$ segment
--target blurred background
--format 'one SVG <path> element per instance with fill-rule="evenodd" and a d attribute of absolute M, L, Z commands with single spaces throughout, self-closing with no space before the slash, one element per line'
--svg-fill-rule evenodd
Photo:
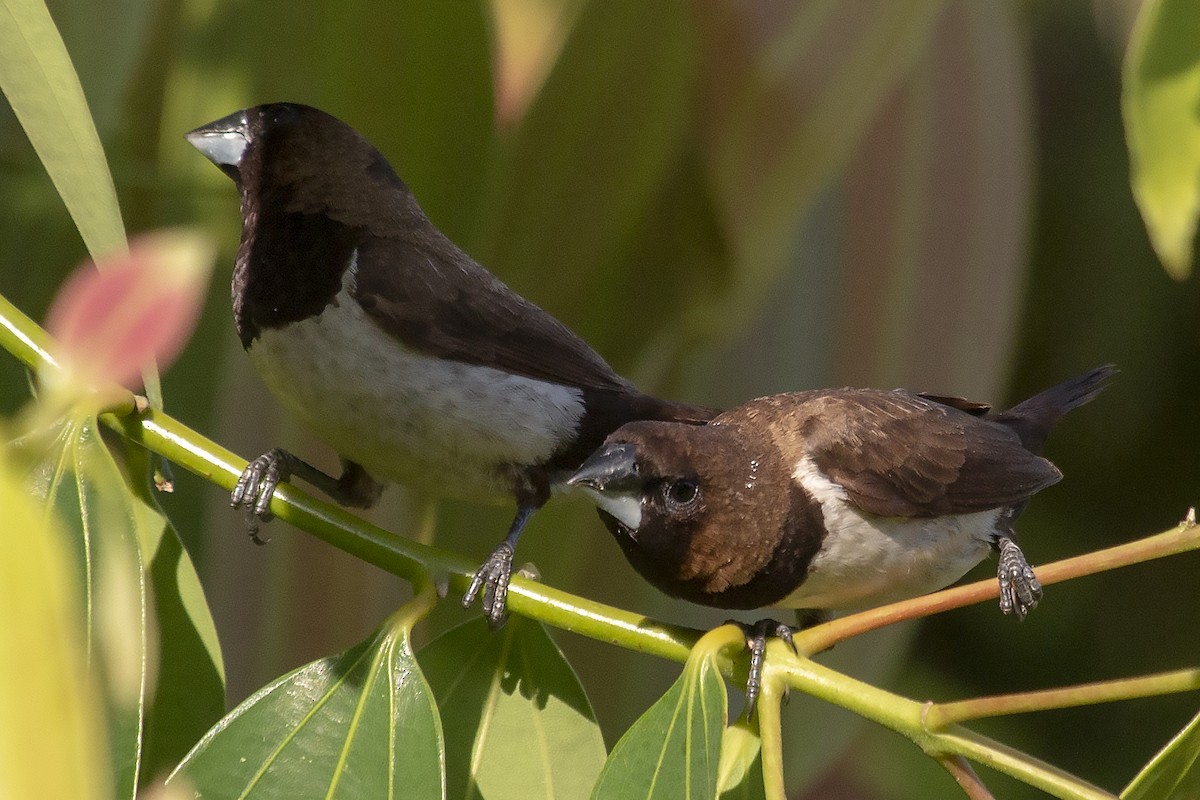
<path fill-rule="evenodd" d="M 1172 527 L 1200 497 L 1194 464 L 1200 433 L 1200 287 L 1171 280 L 1157 263 L 1132 200 L 1119 105 L 1120 67 L 1137 0 L 1065 0 L 1049 3 L 672 0 L 387 0 L 311 3 L 303 13 L 284 0 L 53 0 L 49 5 L 75 62 L 107 150 L 130 232 L 185 222 L 213 231 L 225 250 L 199 332 L 164 380 L 167 411 L 247 458 L 280 444 L 331 467 L 333 455 L 283 419 L 241 352 L 230 319 L 228 277 L 241 226 L 234 186 L 182 140 L 185 131 L 244 106 L 285 99 L 317 105 L 349 122 L 385 152 L 437 225 L 510 285 L 564 320 L 646 390 L 719 406 L 782 390 L 846 384 L 908 387 L 1009 404 L 1094 366 L 1115 361 L 1122 371 L 1107 394 L 1063 423 L 1048 450 L 1067 478 L 1037 498 L 1020 522 L 1025 551 L 1036 565 Z M 1020 625 L 989 604 L 863 637 L 821 658 L 845 672 L 920 699 L 954 699 L 1193 666 L 1200 661 L 1199 553 L 1050 587 L 1042 606 Z M 276 521 L 269 547 L 252 547 L 222 492 L 185 472 L 163 503 L 197 562 L 222 638 L 232 705 L 281 672 L 359 641 L 407 595 L 402 582 Z M 823 704 L 796 696 L 784 712 L 787 774 L 794 798 L 916 798 L 956 796 L 951 779 L 907 741 Z M 1196 697 L 1183 695 L 980 723 L 974 727 L 1115 791 L 1196 712 Z M 40 319 L 57 283 L 84 257 L 84 246 L 8 107 L 0 107 L 0 291 Z M 638 580 L 585 502 L 558 500 L 536 516 L 517 553 L 553 585 L 670 621 L 709 627 L 728 615 L 668 601 Z M 679 672 L 677 666 L 558 633 L 592 698 L 610 745 Z M 502 536 L 512 511 L 444 503 L 436 542 L 480 560 Z M 371 519 L 399 533 L 415 529 L 410 500 L 394 487 Z M 11 411 L 28 397 L 16 360 L 0 359 L 0 400 Z M 1038 792 L 982 770 L 998 797 L 1041 797 Z M 430 622 L 428 636 L 473 614 L 445 601 Z"/>

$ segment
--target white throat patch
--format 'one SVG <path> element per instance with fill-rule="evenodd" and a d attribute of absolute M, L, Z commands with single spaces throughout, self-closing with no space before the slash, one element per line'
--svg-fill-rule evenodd
<path fill-rule="evenodd" d="M 636 532 L 640 525 L 642 516 L 640 495 L 632 493 L 605 493 L 581 484 L 576 487 L 588 496 L 598 507 L 618 520 L 632 531 Z"/>

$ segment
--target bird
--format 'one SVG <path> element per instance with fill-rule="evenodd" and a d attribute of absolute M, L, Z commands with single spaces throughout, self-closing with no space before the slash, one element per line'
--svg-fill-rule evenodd
<path fill-rule="evenodd" d="M 959 397 L 866 388 L 817 389 L 765 396 L 726 410 L 701 427 L 658 421 L 634 421 L 614 431 L 568 480 L 596 503 L 601 519 L 635 569 L 663 593 L 702 605 L 726 609 L 791 608 L 816 621 L 832 611 L 863 609 L 948 587 L 995 550 L 1002 612 L 1022 619 L 1042 598 L 1042 588 L 1016 540 L 1014 522 L 1034 494 L 1062 479 L 1061 471 L 1040 455 L 1049 433 L 1064 414 L 1096 397 L 1116 369 L 1109 364 L 1046 390 L 1004 412 Z M 791 628 L 768 619 L 747 628 L 753 691 L 766 637 L 775 634 L 790 641 Z"/>
<path fill-rule="evenodd" d="M 314 107 L 296 103 L 270 103 L 240 110 L 188 132 L 185 139 L 234 181 L 241 200 L 242 232 L 232 277 L 233 318 L 241 344 L 274 397 L 305 429 L 333 447 L 342 460 L 342 472 L 336 479 L 279 447 L 251 461 L 233 489 L 231 505 L 247 509 L 251 537 L 260 544 L 259 523 L 271 520 L 269 502 L 278 483 L 301 477 L 344 506 L 371 507 L 388 481 L 441 495 L 486 502 L 515 501 L 517 511 L 505 538 L 476 573 L 462 603 L 467 608 L 483 590 L 483 610 L 493 628 L 503 625 L 514 550 L 525 524 L 609 433 L 631 420 L 648 419 L 696 425 L 712 419 L 716 410 L 652 397 L 616 373 L 596 351 L 554 317 L 513 291 L 435 228 L 384 155 L 346 123 Z"/>

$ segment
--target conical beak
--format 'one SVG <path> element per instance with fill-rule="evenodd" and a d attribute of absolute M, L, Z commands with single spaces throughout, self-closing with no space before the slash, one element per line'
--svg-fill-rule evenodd
<path fill-rule="evenodd" d="M 224 171 L 235 171 L 240 164 L 249 143 L 249 130 L 246 112 L 242 110 L 197 128 L 185 135 L 186 139 L 207 158 Z"/>
<path fill-rule="evenodd" d="M 640 488 L 640 484 L 635 457 L 636 452 L 633 444 L 612 444 L 603 446 L 591 455 L 567 481 L 571 485 L 576 485 L 598 491 L 615 492 Z"/>
<path fill-rule="evenodd" d="M 567 484 L 579 488 L 592 499 L 600 509 L 615 518 L 632 531 L 636 531 L 641 523 L 641 495 L 643 487 L 637 468 L 635 447 L 631 444 L 610 444 L 602 447 L 590 456 L 568 480 Z"/>

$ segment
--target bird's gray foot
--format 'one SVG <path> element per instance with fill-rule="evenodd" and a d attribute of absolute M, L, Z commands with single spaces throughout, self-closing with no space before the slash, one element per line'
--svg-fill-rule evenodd
<path fill-rule="evenodd" d="M 998 577 L 1000 592 L 999 604 L 1003 614 L 1015 614 L 1018 619 L 1023 619 L 1027 613 L 1036 607 L 1042 596 L 1042 587 L 1020 548 L 1013 539 L 1007 536 L 1001 536 L 996 543 L 999 551 Z"/>
<path fill-rule="evenodd" d="M 481 567 L 477 570 L 468 589 L 463 598 L 462 604 L 465 609 L 471 605 L 482 590 L 482 607 L 489 626 L 493 630 L 497 630 L 503 626 L 507 619 L 506 606 L 507 595 L 511 576 L 514 553 L 513 547 L 506 541 L 498 545 Z"/>
<path fill-rule="evenodd" d="M 240 476 L 231 494 L 231 508 L 245 508 L 247 515 L 247 526 L 250 537 L 256 544 L 262 545 L 269 541 L 259 536 L 260 525 L 274 519 L 270 509 L 270 502 L 277 485 L 291 477 L 294 456 L 284 450 L 276 448 L 250 461 Z"/>
<path fill-rule="evenodd" d="M 749 672 L 745 689 L 747 716 L 753 718 L 758 697 L 761 691 L 765 649 L 768 639 L 773 638 L 781 639 L 796 653 L 796 648 L 793 638 L 793 629 L 785 624 L 773 619 L 766 618 L 749 625 L 732 619 L 727 622 L 741 628 L 746 638 L 747 647 L 750 653 Z"/>

